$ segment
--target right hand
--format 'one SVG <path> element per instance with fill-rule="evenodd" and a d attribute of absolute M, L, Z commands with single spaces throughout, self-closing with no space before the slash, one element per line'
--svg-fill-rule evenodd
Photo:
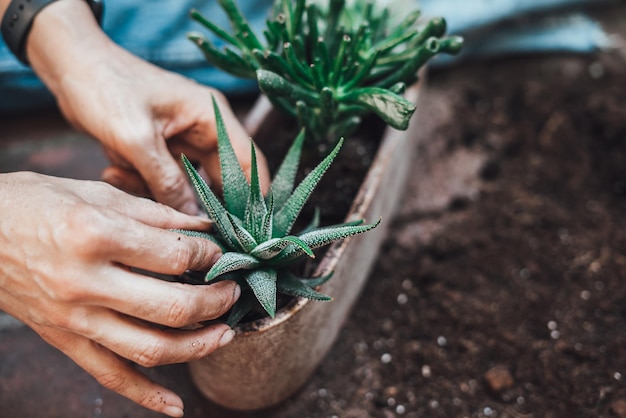
<path fill-rule="evenodd" d="M 31 173 L 0 174 L 0 308 L 24 322 L 49 343 L 67 355 L 105 386 L 150 409 L 173 416 L 183 416 L 183 402 L 175 393 L 153 382 L 133 367 L 127 360 L 146 367 L 183 362 L 204 357 L 231 339 L 234 333 L 223 323 L 192 330 L 174 329 L 219 317 L 229 309 L 239 296 L 239 289 L 235 283 L 227 281 L 198 286 L 167 282 L 132 272 L 131 267 L 172 275 L 180 274 L 187 270 L 207 270 L 220 254 L 220 249 L 208 240 L 190 237 L 166 230 L 170 228 L 205 230 L 211 225 L 208 220 L 183 214 L 165 206 L 146 199 L 133 197 L 104 183 L 63 179 Z"/>

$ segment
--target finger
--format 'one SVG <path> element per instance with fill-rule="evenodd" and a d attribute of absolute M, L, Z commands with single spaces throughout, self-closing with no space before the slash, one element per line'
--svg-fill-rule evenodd
<path fill-rule="evenodd" d="M 188 143 L 197 149 L 202 151 L 200 155 L 196 155 L 196 160 L 200 161 L 207 172 L 212 183 L 222 188 L 222 182 L 217 149 L 217 138 L 216 123 L 212 107 L 194 118 L 184 120 L 193 122 L 187 125 L 181 123 L 182 119 L 166 125 L 163 133 L 165 138 L 174 138 Z M 250 138 L 228 104 L 225 98 L 221 94 L 214 92 L 231 144 L 239 162 L 247 178 L 250 179 L 251 167 Z M 270 185 L 269 172 L 265 158 L 257 148 L 257 155 L 260 179 L 263 191 L 267 191 Z"/>
<path fill-rule="evenodd" d="M 129 219 L 138 221 L 142 224 L 159 228 L 200 230 L 205 231 L 210 229 L 212 222 L 204 216 L 191 216 L 180 212 L 168 206 L 148 199 L 136 197 L 114 188 L 103 182 L 81 182 L 80 197 L 88 204 L 99 207 L 99 211 L 87 211 L 82 218 L 77 219 L 75 223 L 80 228 L 84 229 L 84 225 L 94 226 L 90 230 L 95 231 L 104 229 L 105 235 L 112 235 L 106 229 L 119 222 L 115 230 L 122 230 L 127 227 L 125 222 Z M 129 228 L 143 228 L 137 225 L 130 225 Z M 86 222 L 81 228 L 79 222 Z M 200 213 L 197 205 L 195 213 Z M 102 225 L 97 223 L 102 221 Z"/>
<path fill-rule="evenodd" d="M 77 309 L 76 314 L 76 320 L 71 320 L 67 323 L 72 324 L 72 331 L 84 336 L 98 343 L 122 357 L 130 360 L 144 367 L 149 367 L 186 362 L 205 357 L 220 347 L 225 345 L 232 340 L 234 333 L 227 324 L 217 324 L 193 330 L 160 329 L 143 321 L 139 321 L 126 317 L 107 309 Z"/>
<path fill-rule="evenodd" d="M 146 147 L 142 146 L 137 149 L 131 151 L 135 157 L 132 161 L 136 169 L 142 176 L 155 199 L 184 213 L 191 214 L 197 214 L 197 206 L 195 196 L 189 183 L 181 167 L 170 153 L 163 138 L 158 137 L 150 141 L 134 141 L 133 144 L 150 144 Z"/>
<path fill-rule="evenodd" d="M 221 249 L 213 242 L 204 238 L 192 237 L 168 230 L 144 224 L 137 220 L 120 217 L 118 221 L 113 214 L 106 219 L 99 222 L 96 233 L 86 229 L 84 233 L 90 247 L 81 249 L 85 253 L 117 262 L 124 265 L 166 274 L 181 274 L 188 270 L 208 270 L 221 254 Z"/>
<path fill-rule="evenodd" d="M 148 187 L 142 177 L 135 170 L 125 169 L 119 166 L 112 165 L 104 169 L 101 176 L 102 181 L 104 181 L 126 192 L 137 196 L 150 198 L 151 195 Z"/>
<path fill-rule="evenodd" d="M 168 146 L 174 155 L 184 154 L 193 161 L 199 161 L 202 168 L 206 171 L 209 181 L 219 187 L 223 187 L 219 155 L 217 151 L 206 151 L 184 143 L 181 137 L 177 137 L 175 141 L 168 141 Z M 249 138 L 245 143 L 245 151 L 243 150 L 244 144 L 238 144 L 239 148 L 235 148 L 235 143 L 233 146 L 239 162 L 247 179 L 250 180 L 252 169 L 250 144 Z M 264 155 L 257 146 L 256 150 L 258 174 L 264 194 L 269 190 L 270 183 L 269 169 Z"/>
<path fill-rule="evenodd" d="M 110 351 L 88 339 L 66 331 L 44 327 L 32 327 L 47 342 L 60 350 L 91 375 L 103 386 L 120 394 L 146 408 L 174 417 L 182 417 L 184 405 L 180 397 L 168 389 L 152 381 L 123 360 Z"/>
<path fill-rule="evenodd" d="M 228 311 L 238 299 L 241 293 L 239 286 L 234 281 L 223 281 L 208 285 L 192 285 L 169 282 L 111 267 L 110 272 L 106 272 L 99 278 L 98 285 L 92 285 L 80 298 L 87 303 L 93 305 L 103 306 L 139 319 L 175 328 L 180 328 L 201 322 L 218 318 Z"/>

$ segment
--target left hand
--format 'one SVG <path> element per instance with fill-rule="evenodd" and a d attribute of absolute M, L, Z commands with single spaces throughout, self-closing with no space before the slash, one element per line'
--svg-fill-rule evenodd
<path fill-rule="evenodd" d="M 234 149 L 244 171 L 248 176 L 251 168 L 250 138 L 236 118 L 222 94 L 179 75 L 166 71 L 138 58 L 111 41 L 97 26 L 84 2 L 64 1 L 46 8 L 45 18 L 37 17 L 28 42 L 28 54 L 33 67 L 55 95 L 65 117 L 78 128 L 100 140 L 112 162 L 112 166 L 104 171 L 103 179 L 133 194 L 150 196 L 185 213 L 194 214 L 198 211 L 193 192 L 179 163 L 180 152 L 200 163 L 213 184 L 221 186 L 214 113 L 211 96 L 216 98 Z M 269 185 L 269 176 L 264 157 L 259 154 L 259 167 L 261 182 L 265 188 Z"/>
<path fill-rule="evenodd" d="M 222 94 L 183 77 L 157 68 L 123 51 L 118 51 L 115 60 L 93 66 L 94 70 L 82 72 L 91 75 L 83 80 L 74 80 L 64 90 L 59 102 L 65 116 L 81 129 L 100 139 L 113 165 L 104 171 L 103 180 L 134 194 L 152 196 L 158 201 L 190 214 L 197 214 L 197 206 L 191 187 L 178 161 L 181 152 L 201 164 L 213 184 L 221 187 L 221 181 L 214 113 L 211 96 L 216 98 L 226 125 L 234 149 L 245 173 L 249 176 L 251 167 L 250 150 L 250 138 L 237 120 Z M 265 176 L 264 183 L 268 184 L 268 171 L 261 155 L 261 172 Z M 87 85 L 95 82 L 98 87 L 89 89 Z"/>

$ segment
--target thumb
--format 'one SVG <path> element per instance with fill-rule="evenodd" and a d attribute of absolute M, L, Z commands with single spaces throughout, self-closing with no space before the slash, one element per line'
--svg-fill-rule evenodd
<path fill-rule="evenodd" d="M 144 179 L 154 198 L 159 202 L 167 205 L 187 214 L 194 215 L 198 215 L 198 206 L 192 189 L 182 168 L 174 159 L 167 149 L 164 141 L 157 141 L 156 146 L 151 151 L 139 158 L 136 162 L 136 168 Z"/>

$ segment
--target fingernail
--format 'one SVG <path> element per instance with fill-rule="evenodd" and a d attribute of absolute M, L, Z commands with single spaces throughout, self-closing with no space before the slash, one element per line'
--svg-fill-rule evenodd
<path fill-rule="evenodd" d="M 172 405 L 168 405 L 163 411 L 163 413 L 169 416 L 178 418 L 184 416 L 184 412 L 183 409 L 177 406 Z"/>
<path fill-rule="evenodd" d="M 228 329 L 222 336 L 219 342 L 219 347 L 222 347 L 231 342 L 235 335 L 235 331 L 231 329 Z"/>
<path fill-rule="evenodd" d="M 237 301 L 239 298 L 241 294 L 241 289 L 239 285 L 237 284 L 234 290 L 233 297 L 233 302 Z"/>

